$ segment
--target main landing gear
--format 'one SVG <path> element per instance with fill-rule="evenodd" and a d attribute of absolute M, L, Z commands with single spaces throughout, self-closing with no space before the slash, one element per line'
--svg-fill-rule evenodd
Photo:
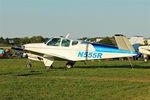
<path fill-rule="evenodd" d="M 69 69 L 74 67 L 72 66 L 76 63 L 72 61 L 70 61 L 66 63 L 66 68 Z"/>
<path fill-rule="evenodd" d="M 148 60 L 148 56 L 147 55 L 143 55 L 145 56 L 143 57 L 145 62 L 149 61 Z"/>
<path fill-rule="evenodd" d="M 66 69 L 68 69 L 73 68 L 73 67 L 75 63 L 76 62 L 70 61 L 69 60 L 66 64 Z M 28 58 L 26 65 L 27 68 L 31 68 L 32 66 L 31 60 L 29 59 Z M 51 69 L 53 69 L 53 65 L 51 64 L 48 65 L 44 67 L 48 70 Z"/>

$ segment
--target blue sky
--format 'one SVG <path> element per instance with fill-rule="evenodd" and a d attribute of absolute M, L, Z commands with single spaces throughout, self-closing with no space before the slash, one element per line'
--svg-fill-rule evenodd
<path fill-rule="evenodd" d="M 30 37 L 34 35 L 41 35 L 45 37 L 64 35 L 69 32 L 71 34 L 71 38 L 75 39 L 77 38 L 84 37 L 107 36 L 112 36 L 117 33 L 121 33 L 125 35 L 130 36 L 141 35 L 146 37 L 150 37 L 150 0 L 0 0 L 0 36 L 7 37 L 23 37 L 27 36 Z"/>

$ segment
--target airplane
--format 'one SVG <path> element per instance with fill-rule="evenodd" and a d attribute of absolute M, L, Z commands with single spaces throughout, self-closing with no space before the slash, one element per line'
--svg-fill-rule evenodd
<path fill-rule="evenodd" d="M 89 41 L 83 41 L 75 40 L 75 41 L 68 38 L 70 36 L 68 35 L 65 37 L 54 37 L 50 38 L 47 42 L 43 43 L 32 43 L 26 44 L 21 47 L 21 49 L 28 51 L 30 51 L 33 53 L 27 53 L 28 59 L 38 61 L 44 62 L 44 66 L 45 65 L 47 69 L 51 69 L 53 67 L 52 65 L 55 59 L 56 60 L 65 60 L 67 61 L 66 66 L 66 68 L 72 68 L 77 61 L 83 61 L 101 59 L 119 58 L 124 57 L 132 57 L 137 55 L 137 54 L 127 38 L 124 35 L 118 34 L 114 36 L 118 47 L 115 47 L 101 44 L 88 42 Z M 29 61 L 28 66 L 31 66 L 30 62 Z"/>
<path fill-rule="evenodd" d="M 148 56 L 150 56 L 150 46 L 140 46 L 139 48 L 139 52 L 143 54 L 144 60 L 146 63 L 148 60 Z"/>
<path fill-rule="evenodd" d="M 147 56 L 150 56 L 150 46 L 146 45 L 148 46 L 142 46 L 140 45 L 145 45 L 144 41 L 145 41 L 143 36 L 136 36 L 134 37 L 133 37 L 129 40 L 130 42 L 133 46 L 134 47 L 136 47 L 134 49 L 143 55 L 144 61 L 147 62 L 149 57 Z"/>

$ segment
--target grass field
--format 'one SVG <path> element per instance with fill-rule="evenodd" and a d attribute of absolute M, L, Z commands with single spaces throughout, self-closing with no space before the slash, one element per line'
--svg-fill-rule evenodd
<path fill-rule="evenodd" d="M 34 100 L 32 99 L 39 100 L 150 100 L 150 62 L 146 63 L 142 61 L 134 61 L 132 62 L 135 68 L 131 69 L 128 61 L 114 61 L 88 62 L 85 64 L 82 62 L 77 62 L 74 68 L 65 70 L 63 66 L 65 66 L 65 62 L 60 62 L 56 61 L 54 64 L 54 69 L 48 70 L 44 69 L 44 64 L 39 62 L 33 62 L 33 67 L 29 69 L 25 67 L 26 59 L 0 59 L 0 100 Z"/>

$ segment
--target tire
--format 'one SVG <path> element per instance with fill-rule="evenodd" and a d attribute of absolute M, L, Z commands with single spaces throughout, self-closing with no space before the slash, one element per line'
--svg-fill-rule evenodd
<path fill-rule="evenodd" d="M 71 61 L 66 64 L 66 68 L 71 69 L 69 68 L 73 68 L 73 65 L 76 63 Z"/>
<path fill-rule="evenodd" d="M 68 64 L 67 66 L 66 64 L 66 68 L 70 69 L 71 67 L 72 69 L 72 66 Z"/>
<path fill-rule="evenodd" d="M 146 62 L 149 60 L 145 59 L 143 60 Z"/>

